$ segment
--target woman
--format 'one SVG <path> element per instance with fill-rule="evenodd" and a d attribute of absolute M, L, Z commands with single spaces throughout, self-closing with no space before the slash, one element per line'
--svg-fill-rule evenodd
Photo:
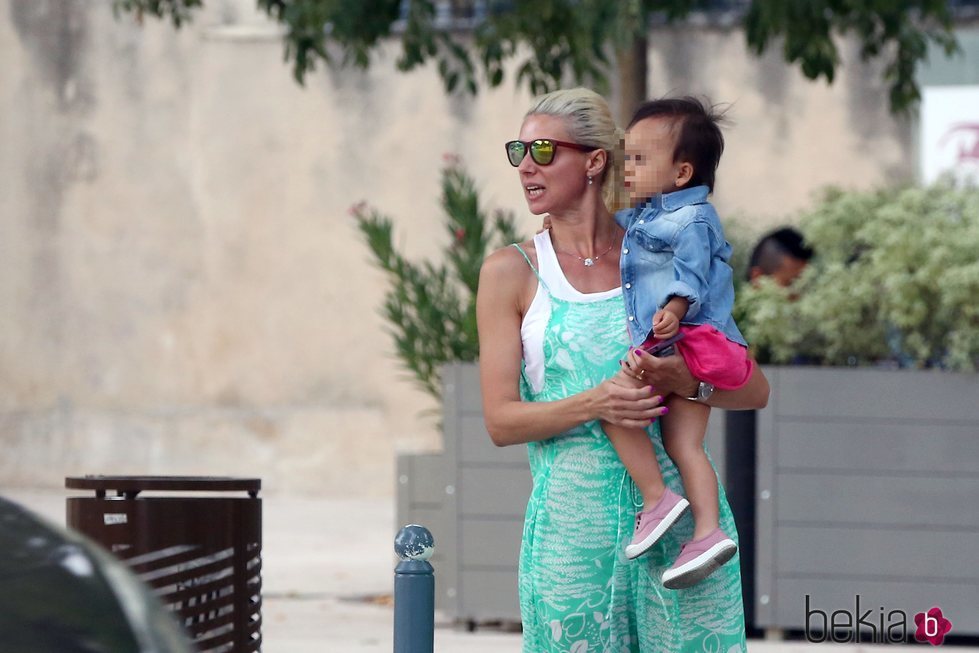
<path fill-rule="evenodd" d="M 676 468 L 664 452 L 656 418 L 663 414 L 662 396 L 671 393 L 697 395 L 698 381 L 690 376 L 680 357 L 644 357 L 642 377 L 654 385 L 636 389 L 617 386 L 612 378 L 629 347 L 618 264 L 623 232 L 613 220 L 608 206 L 620 180 L 619 134 L 605 100 L 585 88 L 555 92 L 539 99 L 523 121 L 519 140 L 506 144 L 511 164 L 517 167 L 531 214 L 549 216 L 550 228 L 530 241 L 492 253 L 482 267 L 477 303 L 484 412 L 488 431 L 497 446 L 527 443 L 534 484 L 527 510 L 520 561 L 519 582 L 525 653 L 620 651 L 636 653 L 694 651 L 729 652 L 746 650 L 738 558 L 704 582 L 686 591 L 664 590 L 659 579 L 691 534 L 692 522 L 685 518 L 643 559 L 627 561 L 622 552 L 632 533 L 638 493 L 599 425 L 600 420 L 631 427 L 644 427 L 654 442 L 665 482 L 674 492 L 683 493 Z M 768 385 L 760 371 L 741 390 L 715 393 L 705 402 L 718 408 L 756 408 L 767 403 Z M 721 523 L 727 532 L 734 533 L 733 518 L 722 491 L 720 498 Z"/>

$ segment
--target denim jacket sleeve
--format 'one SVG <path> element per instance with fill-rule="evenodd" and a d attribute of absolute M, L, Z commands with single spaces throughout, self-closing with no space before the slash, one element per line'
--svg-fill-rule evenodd
<path fill-rule="evenodd" d="M 668 286 L 664 296 L 663 306 L 675 295 L 689 300 L 689 306 L 684 319 L 692 319 L 700 310 L 707 289 L 711 260 L 711 237 L 709 224 L 701 220 L 694 220 L 676 232 L 672 246 L 673 252 L 674 281 Z"/>

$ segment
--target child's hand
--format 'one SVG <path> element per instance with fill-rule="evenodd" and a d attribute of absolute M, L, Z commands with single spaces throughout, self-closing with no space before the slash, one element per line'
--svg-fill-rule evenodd
<path fill-rule="evenodd" d="M 652 322 L 653 332 L 656 337 L 660 339 L 667 339 L 676 335 L 679 329 L 679 318 L 669 310 L 661 309 L 654 314 Z"/>
<path fill-rule="evenodd" d="M 538 234 L 542 233 L 542 232 L 551 228 L 551 221 L 549 213 L 543 219 L 542 225 L 541 229 L 536 232 Z"/>

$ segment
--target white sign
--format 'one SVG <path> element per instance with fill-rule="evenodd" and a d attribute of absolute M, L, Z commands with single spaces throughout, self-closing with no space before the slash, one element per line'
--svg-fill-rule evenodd
<path fill-rule="evenodd" d="M 949 172 L 957 179 L 979 183 L 979 86 L 961 86 L 924 87 L 922 95 L 921 120 L 921 166 L 923 181 L 931 184 L 941 175 Z"/>

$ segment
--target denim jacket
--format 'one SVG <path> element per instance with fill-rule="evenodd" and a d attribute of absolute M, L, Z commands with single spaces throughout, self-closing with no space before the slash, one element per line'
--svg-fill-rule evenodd
<path fill-rule="evenodd" d="M 627 309 L 629 334 L 634 346 L 640 345 L 651 330 L 652 316 L 674 296 L 686 298 L 690 304 L 687 312 L 680 322 L 685 325 L 710 325 L 721 331 L 731 342 L 747 345 L 731 315 L 734 300 L 733 273 L 728 261 L 733 250 L 725 238 L 718 214 L 707 199 L 708 189 L 705 185 L 657 196 L 635 208 L 619 211 L 615 216 L 616 222 L 626 230 L 620 260 L 623 294 Z"/>

